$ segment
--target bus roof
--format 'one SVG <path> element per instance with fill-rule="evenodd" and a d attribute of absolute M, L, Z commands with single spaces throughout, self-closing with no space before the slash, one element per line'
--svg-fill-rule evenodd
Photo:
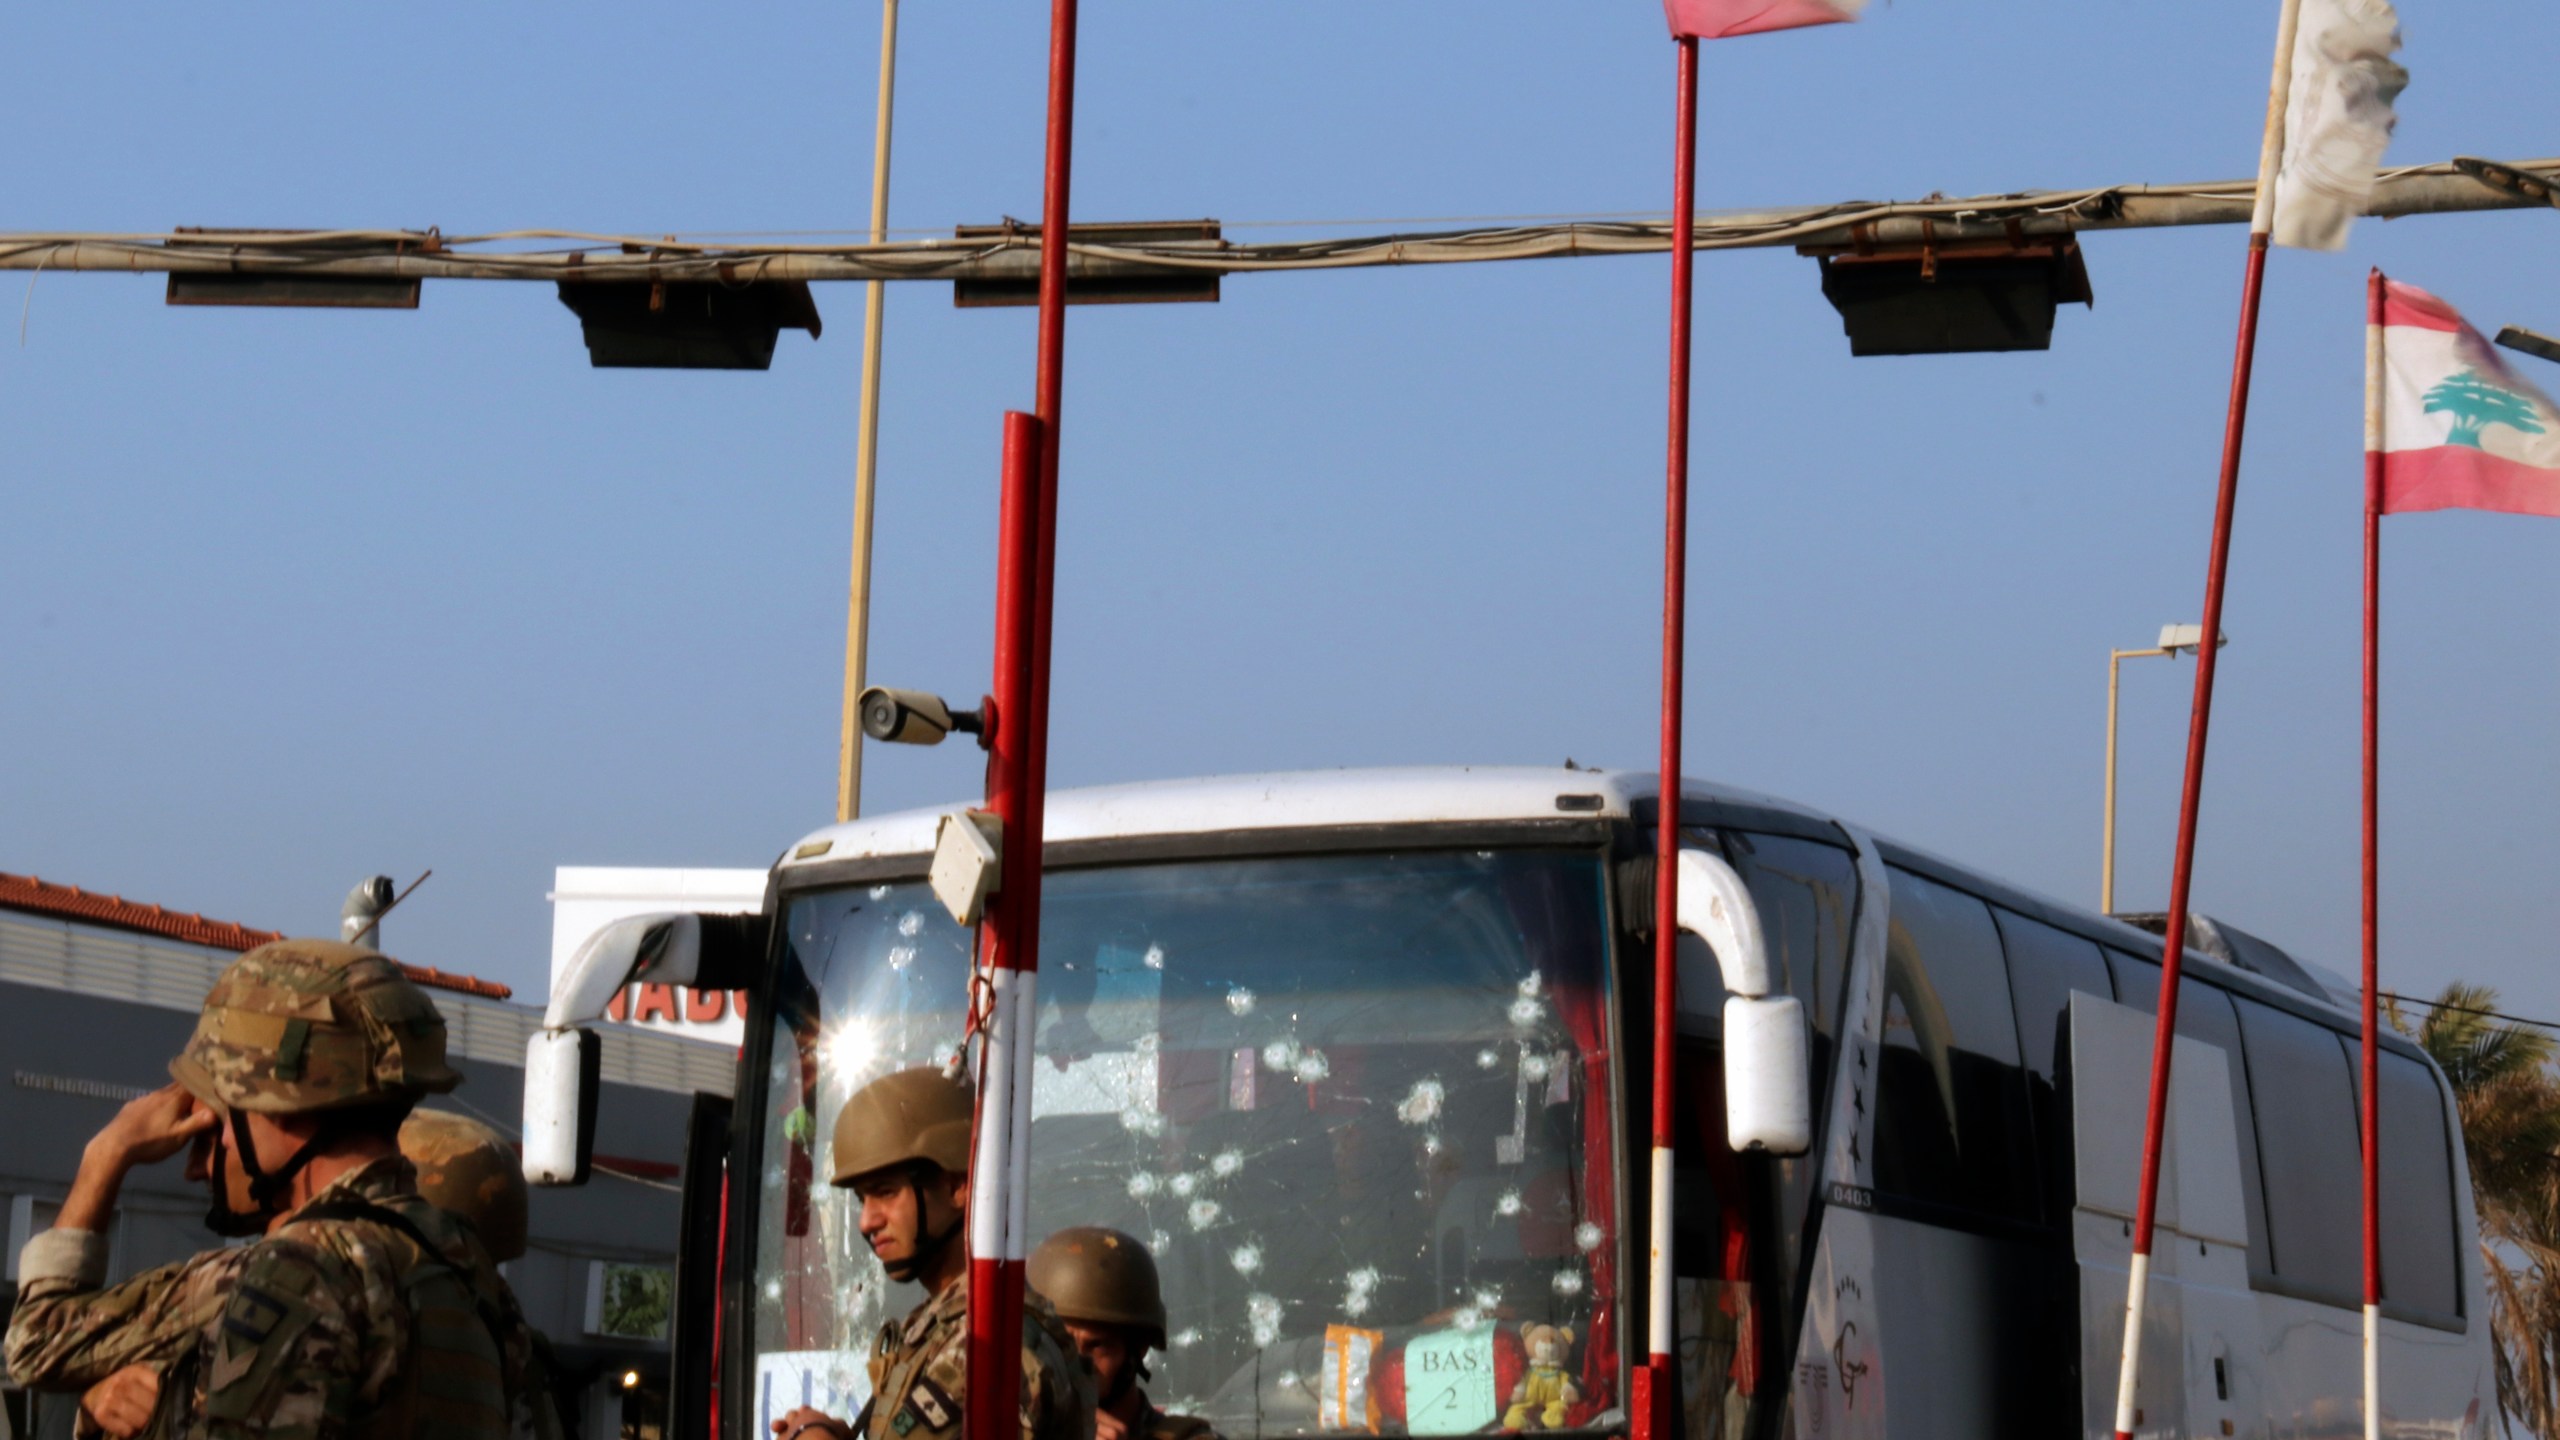
<path fill-rule="evenodd" d="M 1249 830 L 1317 829 L 1356 826 L 1628 817 L 1633 806 L 1657 796 L 1656 772 L 1549 767 L 1448 766 L 1319 770 L 1145 782 L 1051 792 L 1045 816 L 1045 839 L 1049 843 Z M 963 807 L 951 805 L 857 819 L 816 830 L 784 855 L 780 867 L 931 852 L 941 817 Z M 1827 819 L 1792 802 L 1692 779 L 1683 781 L 1684 799 L 1739 803 Z"/>
<path fill-rule="evenodd" d="M 1657 771 L 1513 766 L 1351 768 L 1165 780 L 1054 791 L 1043 823 L 1047 843 L 1213 834 L 1411 825 L 1626 819 L 1658 794 Z M 779 859 L 776 875 L 783 884 L 793 869 L 928 855 L 935 846 L 940 819 L 965 807 L 955 804 L 850 820 L 812 832 Z M 1963 883 L 2120 945 L 2139 946 L 2151 938 L 2129 925 L 1991 878 L 1971 867 L 1880 835 L 1873 837 L 1892 853 L 1927 865 Z M 1685 777 L 1682 799 L 1787 815 L 1826 829 L 1838 825 L 1836 818 L 1786 799 Z M 2336 1011 L 2345 1002 L 2317 979 L 2276 974 L 2272 983 Z M 2236 973 L 2248 968 L 2190 945 L 2189 957 L 2219 971 Z"/>

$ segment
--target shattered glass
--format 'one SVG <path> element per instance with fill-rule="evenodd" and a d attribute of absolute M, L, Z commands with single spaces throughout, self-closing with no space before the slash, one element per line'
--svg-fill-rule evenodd
<path fill-rule="evenodd" d="M 1501 1395 L 1517 1383 L 1522 1325 L 1570 1327 L 1581 1402 L 1566 1426 L 1588 1428 L 1618 1406 L 1616 1154 L 1610 1100 L 1602 864 L 1592 854 L 1493 850 L 1231 860 L 1051 872 L 1045 878 L 1033 1089 L 1032 1232 L 1104 1224 L 1147 1240 L 1164 1278 L 1171 1349 L 1152 1363 L 1156 1404 L 1209 1419 L 1230 1440 L 1325 1434 L 1426 1434 L 1476 1427 L 1423 1414 L 1446 1397 L 1420 1373 L 1457 1355 L 1484 1364 Z M 947 1058 L 965 1028 L 969 940 L 919 883 L 823 891 L 791 902 L 768 1094 L 741 1099 L 764 1127 L 770 1182 L 759 1199 L 755 1336 L 758 1352 L 842 1352 L 861 1391 L 860 1361 L 883 1324 L 923 1299 L 913 1286 L 890 1286 L 854 1229 L 850 1194 L 827 1185 L 832 1118 L 854 1088 L 894 1069 Z"/>

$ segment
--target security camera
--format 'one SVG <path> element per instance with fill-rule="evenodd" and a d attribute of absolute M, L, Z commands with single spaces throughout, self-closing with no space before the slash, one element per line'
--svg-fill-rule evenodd
<path fill-rule="evenodd" d="M 872 686 L 859 696 L 858 709 L 864 733 L 878 741 L 928 746 L 938 744 L 952 731 L 983 734 L 982 716 L 979 711 L 953 710 L 942 698 L 927 692 Z"/>

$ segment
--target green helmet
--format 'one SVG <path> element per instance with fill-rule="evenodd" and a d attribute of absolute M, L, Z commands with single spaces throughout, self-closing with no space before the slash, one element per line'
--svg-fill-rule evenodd
<path fill-rule="evenodd" d="M 509 1147 L 488 1127 L 475 1120 L 449 1112 L 423 1109 L 412 1112 L 399 1131 L 399 1148 L 417 1169 L 419 1194 L 430 1203 L 468 1222 L 477 1232 L 491 1259 L 502 1263 L 519 1258 L 526 1252 L 529 1223 L 529 1193 L 519 1162 Z"/>
<path fill-rule="evenodd" d="M 900 1070 L 867 1083 L 850 1097 L 835 1120 L 832 1141 L 832 1182 L 847 1187 L 864 1176 L 905 1164 L 929 1163 L 954 1176 L 965 1176 L 969 1169 L 974 1111 L 974 1092 L 965 1080 L 949 1077 L 936 1065 Z"/>
<path fill-rule="evenodd" d="M 1167 1318 L 1157 1267 L 1145 1246 L 1134 1237 L 1110 1228 L 1085 1226 L 1060 1230 L 1043 1242 L 1029 1258 L 1025 1283 L 1048 1301 L 1062 1321 L 1125 1326 L 1139 1332 L 1143 1346 L 1165 1347 Z"/>
<path fill-rule="evenodd" d="M 194 1034 L 168 1070 L 188 1092 L 218 1109 L 273 1114 L 307 1113 L 384 1103 L 451 1091 L 463 1078 L 446 1063 L 446 1024 L 434 1005 L 393 961 L 377 952 L 325 939 L 286 939 L 259 946 L 229 964 L 207 995 Z"/>

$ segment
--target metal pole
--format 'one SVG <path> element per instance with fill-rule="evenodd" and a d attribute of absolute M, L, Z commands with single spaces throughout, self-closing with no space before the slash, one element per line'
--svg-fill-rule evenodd
<path fill-rule="evenodd" d="M 1029 1076 L 1039 935 L 1048 724 L 1048 678 L 1053 608 L 1060 404 L 1077 7 L 1076 0 L 1053 0 L 1040 271 L 1035 430 L 1008 417 L 1007 512 L 1019 524 L 1017 491 L 1028 490 L 1029 539 L 1008 552 L 1008 572 L 1027 566 L 1027 586 L 1017 579 L 1009 622 L 1020 626 L 1019 696 L 1010 706 L 998 696 L 1000 734 L 1010 735 L 1018 786 L 1004 839 L 1007 862 L 1001 881 L 1006 930 L 1002 940 L 1016 976 L 1017 1051 L 1000 1057 L 990 1050 L 980 1095 L 981 1154 L 987 1130 L 1006 1130 L 1002 1165 L 977 1175 L 971 1203 L 994 1213 L 984 1223 L 1002 1230 L 1001 1249 L 972 1254 L 967 1440 L 1009 1440 L 1017 1425 L 1021 1376 L 1018 1360 L 1024 1313 L 1023 1283 L 1031 1111 Z M 999 1063 L 1011 1072 L 999 1083 Z"/>
<path fill-rule="evenodd" d="M 2380 523 L 2383 512 L 2383 276 L 2377 268 L 2369 275 L 2366 349 L 2364 570 L 2362 840 L 2362 1025 L 2361 1048 L 2363 1254 L 2363 1395 L 2365 1440 L 2380 1440 L 2379 1351 L 2379 1311 L 2381 1283 L 2378 1146 L 2378 730 Z"/>
<path fill-rule="evenodd" d="M 846 659 L 840 735 L 840 759 L 836 814 L 840 823 L 860 814 L 863 734 L 858 719 L 858 699 L 866 683 L 879 403 L 885 297 L 884 283 L 876 279 L 867 282 L 864 354 L 858 417 L 856 490 L 846 637 Z M 883 19 L 872 180 L 870 240 L 875 246 L 886 242 L 898 0 L 883 0 Z"/>
<path fill-rule="evenodd" d="M 968 1440 L 1015 1440 L 1020 1320 L 1008 1325 L 1003 1293 L 1008 1277 L 1018 1282 L 1022 1244 L 1012 1225 L 1014 1177 L 1022 1159 L 1011 1115 L 1028 1094 L 1018 1094 L 1022 1057 L 1031 1048 L 1035 985 L 1038 841 L 1027 772 L 1039 737 L 1027 720 L 1036 606 L 1038 488 L 1045 428 L 1035 416 L 1008 411 L 1004 431 L 987 803 L 1002 823 L 999 882 L 981 931 L 989 1005 L 973 1158 L 970 1202 Z"/>
<path fill-rule="evenodd" d="M 2151 647 L 2128 650 L 2111 649 L 2109 678 L 2103 815 L 2101 913 L 2112 914 L 2115 871 L 2119 688 L 2120 659 L 2153 656 L 2174 656 L 2177 652 L 2173 648 Z"/>
<path fill-rule="evenodd" d="M 2101 914 L 2112 914 L 2115 866 L 2119 673 L 2123 650 L 2110 649 L 2106 730 L 2102 844 Z"/>
<path fill-rule="evenodd" d="M 2217 662 L 2229 549 L 2266 257 L 2273 216 L 2276 173 L 2281 155 L 2300 0 L 2282 0 L 2248 249 L 2198 651 L 2198 661 L 2167 915 L 2140 1183 L 2130 1264 L 2115 1423 L 2117 1440 L 2130 1440 L 2135 1428 L 2141 1333 L 2153 1239 L 2196 834 Z"/>
<path fill-rule="evenodd" d="M 1030 699 L 1033 723 L 1044 742 L 1034 747 L 1030 772 L 1032 813 L 1043 814 L 1046 774 L 1046 747 L 1059 459 L 1059 427 L 1062 396 L 1065 286 L 1067 275 L 1077 8 L 1077 0 L 1053 0 L 1043 215 L 1041 231 L 1035 409 L 1045 427 L 1041 472 L 1034 648 L 1031 659 Z"/>
<path fill-rule="evenodd" d="M 1673 1241 L 1675 1064 L 1677 987 L 1677 861 L 1680 831 L 1685 598 L 1691 390 L 1693 227 L 1698 93 L 1698 40 L 1678 37 L 1665 526 L 1660 763 L 1655 886 L 1647 1361 L 1638 1373 L 1632 1413 L 1635 1440 L 1665 1440 L 1674 1433 L 1675 1349 Z"/>
<path fill-rule="evenodd" d="M 263 232 L 213 243 L 185 233 L 0 232 L 0 271 L 285 274 L 304 278 L 623 282 L 1033 281 L 1039 269 L 1037 241 L 1029 237 L 916 238 L 883 245 L 743 241 L 727 247 L 668 239 L 661 233 L 613 235 L 526 227 L 482 235 L 445 236 L 429 231 Z M 2243 179 L 2032 190 L 1905 202 L 1850 201 L 1702 214 L 1691 244 L 1700 251 L 1766 247 L 1946 244 L 1959 240 L 2006 241 L 2090 232 L 2248 222 L 2254 183 Z M 1251 244 L 1202 239 L 1114 245 L 1084 244 L 1067 263 L 1079 280 L 1577 258 L 1659 253 L 1669 247 L 1669 222 L 1604 220 L 1504 226 L 1499 240 L 1482 227 Z M 2380 179 L 2364 214 L 2377 219 L 2464 212 L 2547 208 L 2547 203 L 2498 191 L 2446 161 L 2395 167 Z M 2515 169 L 2560 184 L 2560 158 L 2515 161 Z"/>

